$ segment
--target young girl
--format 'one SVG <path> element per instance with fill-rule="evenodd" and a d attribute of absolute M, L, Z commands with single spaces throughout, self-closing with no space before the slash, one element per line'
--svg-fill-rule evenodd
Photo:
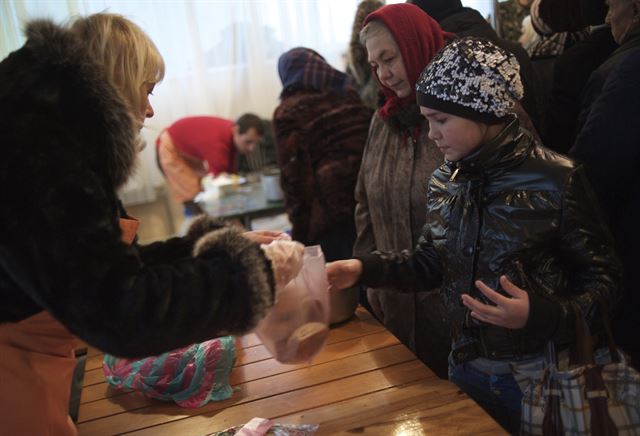
<path fill-rule="evenodd" d="M 519 430 L 521 392 L 513 376 L 513 369 L 520 363 L 540 358 L 548 341 L 553 339 L 561 349 L 572 341 L 574 321 L 573 304 L 578 304 L 589 320 L 593 319 L 597 298 L 601 297 L 613 303 L 617 298 L 621 271 L 583 171 L 569 159 L 546 149 L 535 141 L 511 113 L 514 101 L 523 96 L 516 59 L 490 42 L 473 38 L 464 38 L 454 42 L 441 51 L 422 74 L 416 86 L 418 104 L 430 127 L 429 134 L 446 157 L 445 164 L 435 171 L 429 182 L 426 225 L 420 242 L 413 253 L 374 253 L 327 265 L 331 288 L 340 289 L 358 282 L 373 286 L 385 285 L 409 292 L 429 286 L 439 286 L 452 324 L 452 345 L 449 373 L 451 379 L 481 405 L 512 434 Z"/>
<path fill-rule="evenodd" d="M 72 435 L 77 432 L 67 413 L 74 364 L 73 351 L 83 341 L 117 356 L 134 357 L 153 355 L 227 333 L 242 333 L 252 329 L 273 303 L 274 283 L 282 273 L 279 261 L 271 262 L 256 243 L 206 217 L 194 223 L 185 237 L 141 247 L 134 243 L 137 221 L 125 215 L 116 194 L 132 172 L 139 147 L 138 135 L 145 119 L 154 115 L 148 96 L 165 71 L 163 61 L 152 41 L 133 23 L 118 15 L 98 14 L 77 20 L 69 30 L 41 20 L 27 25 L 27 43 L 0 63 L 0 106 L 2 157 L 0 164 L 0 200 L 4 211 L 0 233 L 0 421 L 3 433 L 21 435 Z M 275 234 L 249 235 L 263 243 L 272 240 Z"/>

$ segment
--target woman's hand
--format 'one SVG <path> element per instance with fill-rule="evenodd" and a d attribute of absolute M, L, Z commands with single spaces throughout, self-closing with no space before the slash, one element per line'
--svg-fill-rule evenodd
<path fill-rule="evenodd" d="M 248 239 L 259 244 L 268 244 L 275 240 L 289 240 L 291 239 L 289 235 L 285 233 L 277 231 L 263 230 L 257 230 L 253 231 L 247 231 L 243 233 L 243 236 Z"/>
<path fill-rule="evenodd" d="M 303 265 L 304 246 L 301 243 L 289 240 L 276 240 L 268 244 L 262 244 L 261 247 L 265 255 L 271 262 L 275 280 L 277 285 L 284 286 L 297 276 Z"/>
<path fill-rule="evenodd" d="M 352 287 L 358 280 L 362 272 L 362 261 L 355 259 L 337 261 L 326 264 L 326 270 L 328 278 L 330 291 L 336 291 Z"/>
<path fill-rule="evenodd" d="M 500 277 L 500 283 L 502 287 L 512 298 L 503 296 L 480 281 L 475 282 L 476 287 L 490 300 L 496 304 L 495 306 L 485 304 L 472 298 L 467 294 L 462 295 L 463 304 L 471 310 L 471 316 L 477 319 L 490 324 L 513 329 L 518 329 L 524 327 L 529 317 L 529 300 L 527 292 L 516 286 L 504 275 Z"/>

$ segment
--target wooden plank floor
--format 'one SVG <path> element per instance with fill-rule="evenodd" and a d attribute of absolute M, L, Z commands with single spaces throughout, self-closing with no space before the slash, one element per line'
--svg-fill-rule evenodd
<path fill-rule="evenodd" d="M 171 403 L 148 399 L 139 393 L 114 390 L 106 384 L 102 370 L 102 352 L 89 348 L 78 423 L 79 435 L 143 434 L 148 435 L 202 435 L 244 423 L 257 416 L 269 418 L 282 423 L 320 423 L 318 434 L 362 433 L 367 434 L 505 434 L 498 425 L 464 394 L 448 381 L 440 380 L 392 335 L 363 309 L 359 309 L 352 320 L 331 330 L 326 346 L 311 364 L 285 365 L 276 362 L 253 333 L 236 340 L 237 360 L 230 379 L 235 393 L 229 400 L 211 403 L 196 409 L 185 409 Z"/>

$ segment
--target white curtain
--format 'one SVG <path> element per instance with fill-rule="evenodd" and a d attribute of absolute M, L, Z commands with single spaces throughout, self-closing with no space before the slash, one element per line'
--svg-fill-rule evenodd
<path fill-rule="evenodd" d="M 271 118 L 281 87 L 277 71 L 277 61 L 280 54 L 293 47 L 303 46 L 312 48 L 321 54 L 336 68 L 344 70 L 343 55 L 348 45 L 354 15 L 359 0 L 33 0 L 2 0 L 0 4 L 0 60 L 23 44 L 24 40 L 21 30 L 26 21 L 36 18 L 50 18 L 59 23 L 67 22 L 71 17 L 104 11 L 123 14 L 143 28 L 157 45 L 166 62 L 165 80 L 157 86 L 151 99 L 156 115 L 147 122 L 143 133 L 148 145 L 142 153 L 137 173 L 125 189 L 125 199 L 143 201 L 154 197 L 154 187 L 164 183 L 155 163 L 155 139 L 161 130 L 175 120 L 189 115 L 210 114 L 233 119 L 245 112 L 253 112 L 265 118 Z M 463 2 L 484 12 L 484 4 L 493 0 L 477 0 Z M 391 0 L 386 3 L 397 3 L 401 0 Z"/>

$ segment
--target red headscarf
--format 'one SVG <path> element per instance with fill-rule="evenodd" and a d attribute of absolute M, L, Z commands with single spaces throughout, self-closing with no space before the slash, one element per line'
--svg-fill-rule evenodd
<path fill-rule="evenodd" d="M 412 91 L 411 95 L 401 99 L 397 97 L 394 91 L 380 83 L 382 91 L 386 98 L 385 104 L 377 110 L 379 114 L 383 119 L 391 117 L 396 113 L 399 107 L 416 102 L 415 85 L 422 71 L 437 53 L 445 44 L 445 38 L 454 36 L 442 30 L 438 23 L 419 7 L 412 4 L 405 3 L 387 5 L 369 14 L 365 19 L 365 24 L 375 20 L 379 21 L 386 26 L 398 45 Z"/>

